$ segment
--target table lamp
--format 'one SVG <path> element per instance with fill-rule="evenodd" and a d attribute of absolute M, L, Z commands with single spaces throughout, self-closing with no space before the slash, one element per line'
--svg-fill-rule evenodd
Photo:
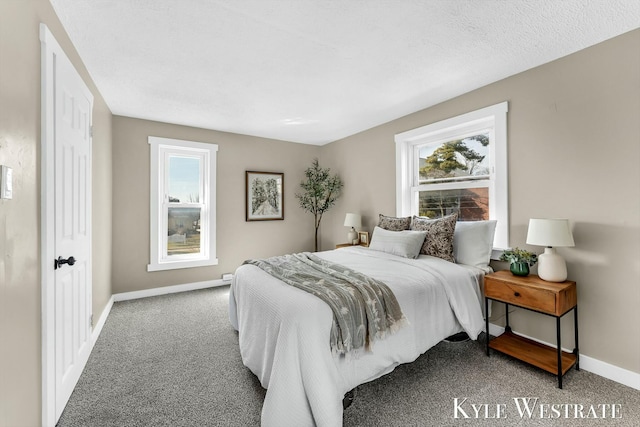
<path fill-rule="evenodd" d="M 361 215 L 352 213 L 347 213 L 345 218 L 344 225 L 346 227 L 351 227 L 351 229 L 348 233 L 347 237 L 350 244 L 358 244 L 358 234 L 355 227 L 360 228 L 361 226 Z"/>
<path fill-rule="evenodd" d="M 529 222 L 527 238 L 526 243 L 531 245 L 546 246 L 544 253 L 538 256 L 538 276 L 545 281 L 556 282 L 562 282 L 566 280 L 567 276 L 566 264 L 564 259 L 557 253 L 554 247 L 574 247 L 574 242 L 568 219 L 544 219 L 532 218 Z"/>

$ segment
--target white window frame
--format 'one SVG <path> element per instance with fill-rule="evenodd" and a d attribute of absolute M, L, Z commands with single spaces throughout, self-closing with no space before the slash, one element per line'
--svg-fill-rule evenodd
<path fill-rule="evenodd" d="M 396 216 L 409 216 L 418 214 L 418 193 L 427 189 L 448 189 L 470 187 L 489 187 L 489 218 L 497 221 L 494 243 L 494 249 L 499 250 L 509 248 L 508 176 L 507 159 L 507 123 L 508 101 L 497 104 L 395 135 L 396 151 Z M 475 134 L 489 129 L 491 141 L 489 147 L 492 164 L 489 179 L 421 185 L 417 181 L 419 160 L 417 147 L 424 144 L 448 141 Z"/>
<path fill-rule="evenodd" d="M 147 267 L 147 271 L 157 271 L 217 265 L 218 261 L 216 254 L 216 170 L 218 145 L 214 144 L 150 136 L 147 141 L 150 145 L 150 262 Z M 187 207 L 196 206 L 201 208 L 201 249 L 200 253 L 167 256 L 167 236 L 168 184 L 168 159 L 170 155 L 176 155 L 201 159 L 200 184 L 201 189 L 199 202 L 195 204 L 171 204 L 176 207 Z"/>

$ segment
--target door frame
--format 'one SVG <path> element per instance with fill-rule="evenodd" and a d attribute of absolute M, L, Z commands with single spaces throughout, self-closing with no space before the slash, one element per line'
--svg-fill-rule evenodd
<path fill-rule="evenodd" d="M 53 113 L 55 105 L 55 93 L 54 74 L 55 56 L 67 56 L 47 26 L 41 22 L 39 29 L 41 45 L 41 161 L 40 169 L 41 179 L 40 237 L 41 299 L 41 331 L 42 357 L 41 361 L 42 397 L 42 425 L 54 427 L 56 423 L 56 393 L 55 314 L 55 294 L 54 290 L 55 278 L 53 263 L 55 256 L 55 121 Z M 93 96 L 85 84 L 85 88 L 89 96 L 91 112 L 93 109 Z M 91 223 L 88 227 L 89 240 L 92 241 Z M 92 114 L 89 115 L 90 127 L 92 124 Z M 91 348 L 94 343 L 91 336 L 90 341 Z M 92 160 L 88 166 L 92 169 Z M 90 160 L 92 150 L 90 147 Z"/>

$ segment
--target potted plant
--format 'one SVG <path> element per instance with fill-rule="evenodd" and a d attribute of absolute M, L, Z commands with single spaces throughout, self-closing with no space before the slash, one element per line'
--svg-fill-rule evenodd
<path fill-rule="evenodd" d="M 537 261 L 537 254 L 526 250 L 520 249 L 516 247 L 516 248 L 504 251 L 500 257 L 500 261 L 506 261 L 510 263 L 510 270 L 514 275 L 521 276 L 528 276 L 530 271 L 529 267 L 533 266 Z"/>
<path fill-rule="evenodd" d="M 306 169 L 305 174 L 306 179 L 301 182 L 302 193 L 296 193 L 295 196 L 299 201 L 300 207 L 304 210 L 314 214 L 315 238 L 315 251 L 318 252 L 318 231 L 322 217 L 324 212 L 331 208 L 339 197 L 343 187 L 343 183 L 338 175 L 331 176 L 329 168 L 321 168 L 317 159 L 313 159 L 312 166 Z"/>

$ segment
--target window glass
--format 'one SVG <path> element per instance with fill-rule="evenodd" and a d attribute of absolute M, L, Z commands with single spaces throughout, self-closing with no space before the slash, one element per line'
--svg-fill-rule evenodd
<path fill-rule="evenodd" d="M 483 133 L 449 141 L 429 144 L 419 147 L 419 184 L 434 182 L 447 182 L 459 180 L 481 179 L 489 177 L 491 162 L 489 146 L 490 142 L 489 132 Z"/>
<path fill-rule="evenodd" d="M 200 171 L 201 167 L 199 158 L 176 156 L 169 156 L 168 167 L 168 179 L 169 203 L 200 203 L 201 181 L 201 175 Z"/>
<path fill-rule="evenodd" d="M 201 247 L 200 230 L 201 208 L 186 208 L 168 207 L 168 219 L 167 223 L 168 227 L 167 234 L 167 255 L 169 256 L 199 253 L 202 251 Z"/>
<path fill-rule="evenodd" d="M 490 219 L 489 210 L 489 190 L 487 187 L 470 188 L 448 190 L 426 191 L 419 191 L 419 216 L 423 216 L 431 218 L 439 218 L 457 212 L 459 221 L 467 221 L 486 220 Z"/>
<path fill-rule="evenodd" d="M 489 130 L 471 135 L 443 141 L 438 141 L 417 146 L 418 164 L 417 172 L 418 192 L 417 214 L 431 218 L 437 218 L 457 212 L 460 220 L 489 220 L 489 183 L 491 167 L 491 156 L 490 152 L 491 134 Z M 468 183 L 475 182 L 477 186 Z"/>

